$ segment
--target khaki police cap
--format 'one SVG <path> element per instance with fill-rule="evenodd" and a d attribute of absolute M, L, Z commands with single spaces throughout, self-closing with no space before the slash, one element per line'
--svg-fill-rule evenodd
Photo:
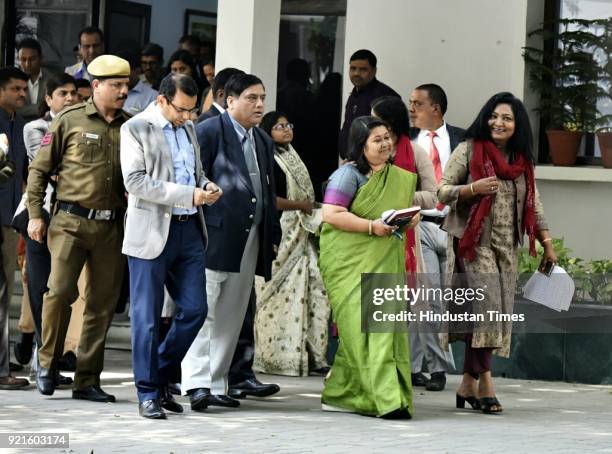
<path fill-rule="evenodd" d="M 90 75 L 94 77 L 130 77 L 130 66 L 128 61 L 114 55 L 101 55 L 96 58 L 87 66 L 87 70 Z"/>

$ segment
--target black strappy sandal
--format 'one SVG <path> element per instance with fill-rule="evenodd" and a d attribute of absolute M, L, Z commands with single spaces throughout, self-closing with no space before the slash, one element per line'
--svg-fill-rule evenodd
<path fill-rule="evenodd" d="M 501 413 L 503 410 L 502 406 L 497 397 L 486 397 L 479 399 L 479 401 L 482 413 L 489 414 Z M 497 407 L 497 409 L 493 410 L 492 407 Z"/>
<path fill-rule="evenodd" d="M 456 397 L 456 408 L 465 408 L 465 404 L 466 402 L 475 410 L 480 410 L 481 406 L 479 400 L 474 396 L 469 396 L 465 397 L 460 395 L 457 392 Z"/>

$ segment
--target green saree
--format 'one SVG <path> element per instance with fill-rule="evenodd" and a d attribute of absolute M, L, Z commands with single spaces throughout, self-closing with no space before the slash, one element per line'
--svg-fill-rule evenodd
<path fill-rule="evenodd" d="M 366 415 L 379 416 L 406 409 L 413 415 L 410 357 L 407 333 L 361 333 L 361 273 L 405 273 L 405 235 L 401 241 L 395 236 L 382 237 L 370 236 L 366 233 L 345 232 L 324 223 L 320 241 L 320 268 L 331 304 L 333 317 L 338 329 L 339 345 L 331 371 L 326 380 L 322 398 L 323 404 Z M 359 217 L 375 220 L 386 210 L 406 208 L 411 205 L 417 182 L 417 175 L 392 165 L 388 166 L 373 174 L 367 182 L 357 190 L 349 211 Z"/>

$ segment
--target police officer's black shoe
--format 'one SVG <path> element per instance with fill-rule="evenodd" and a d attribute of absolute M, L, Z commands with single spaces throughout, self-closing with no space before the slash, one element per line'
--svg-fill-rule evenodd
<path fill-rule="evenodd" d="M 39 366 L 36 377 L 36 382 L 37 388 L 41 394 L 46 395 L 53 395 L 56 385 L 56 375 L 53 369 L 41 367 Z"/>
<path fill-rule="evenodd" d="M 14 344 L 14 353 L 15 357 L 20 364 L 25 365 L 29 363 L 32 357 L 33 349 L 33 345 L 34 333 L 21 333 L 20 341 Z"/>
<path fill-rule="evenodd" d="M 139 412 L 140 416 L 150 419 L 167 419 L 165 412 L 162 409 L 158 400 L 153 399 L 151 400 L 146 400 L 139 403 Z"/>
<path fill-rule="evenodd" d="M 96 385 L 91 385 L 80 389 L 74 389 L 72 393 L 72 398 L 74 399 L 87 400 L 97 402 L 116 402 L 115 396 L 108 394 L 102 390 L 100 386 Z"/>

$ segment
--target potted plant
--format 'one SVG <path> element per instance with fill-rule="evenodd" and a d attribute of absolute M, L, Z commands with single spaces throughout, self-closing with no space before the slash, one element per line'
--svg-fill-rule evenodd
<path fill-rule="evenodd" d="M 577 19 L 560 19 L 544 22 L 542 28 L 529 32 L 528 37 L 539 35 L 556 43 L 550 51 L 533 47 L 525 47 L 523 55 L 528 68 L 531 88 L 540 94 L 540 106 L 536 109 L 548 122 L 548 131 L 549 149 L 553 164 L 570 166 L 575 164 L 579 146 L 583 133 L 594 133 L 599 125 L 607 125 L 610 116 L 601 115 L 597 107 L 597 101 L 601 99 L 610 99 L 610 93 L 606 86 L 610 79 L 606 69 L 609 65 L 609 43 L 612 18 L 591 20 Z"/>
<path fill-rule="evenodd" d="M 612 92 L 612 18 L 601 22 L 600 27 L 603 31 L 601 45 L 595 53 L 602 63 L 604 71 L 603 77 L 600 82 L 604 89 L 609 94 Z M 598 129 L 596 133 L 600 149 L 603 166 L 606 168 L 612 168 L 612 114 L 601 115 L 598 122 L 606 127 Z M 608 112 L 612 112 L 612 98 L 609 96 L 603 101 L 608 104 Z"/>

